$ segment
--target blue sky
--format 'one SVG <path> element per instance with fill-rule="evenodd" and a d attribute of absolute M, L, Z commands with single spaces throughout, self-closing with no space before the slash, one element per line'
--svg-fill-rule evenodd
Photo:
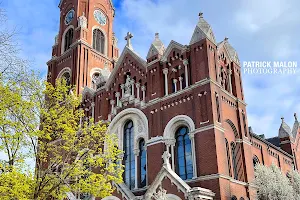
<path fill-rule="evenodd" d="M 205 1 L 201 0 L 114 0 L 116 15 L 114 29 L 119 40 L 119 47 L 122 51 L 125 44 L 124 37 L 127 31 L 134 33 L 133 47 L 141 56 L 145 57 L 156 32 L 158 32 L 166 47 L 172 39 L 183 44 L 188 44 L 198 19 L 198 15 L 200 11 L 204 12 L 204 17 L 211 25 L 218 42 L 228 37 L 230 42 L 238 52 L 241 62 L 246 61 L 298 61 L 298 73 L 294 75 L 255 75 L 243 74 L 243 83 L 247 107 L 249 125 L 253 127 L 255 132 L 271 137 L 277 136 L 279 127 L 281 122 L 280 118 L 284 116 L 288 124 L 292 126 L 294 119 L 293 115 L 296 111 L 300 116 L 300 40 L 298 39 L 300 30 L 300 0 L 253 0 L 249 1 L 231 0 L 224 1 L 218 0 Z M 46 62 L 51 58 L 51 49 L 54 42 L 54 38 L 58 31 L 59 13 L 58 0 L 4 0 L 1 5 L 6 11 L 9 19 L 8 26 L 21 28 L 18 39 L 23 51 L 21 55 L 33 61 L 32 67 L 45 75 L 47 69 Z"/>

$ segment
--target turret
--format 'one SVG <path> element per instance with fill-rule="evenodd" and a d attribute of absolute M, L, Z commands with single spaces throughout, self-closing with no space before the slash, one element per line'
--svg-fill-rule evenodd
<path fill-rule="evenodd" d="M 165 50 L 164 44 L 163 43 L 160 39 L 159 37 L 159 33 L 156 33 L 155 36 L 155 38 L 151 45 L 147 55 L 147 61 L 148 63 L 153 61 L 155 60 L 159 60 L 162 56 Z"/>
<path fill-rule="evenodd" d="M 282 122 L 281 125 L 279 129 L 278 136 L 280 139 L 280 145 L 281 149 L 282 149 L 288 153 L 292 155 L 292 151 L 291 142 L 293 139 L 293 138 L 290 126 L 286 123 L 283 117 L 281 118 Z"/>
<path fill-rule="evenodd" d="M 203 17 L 203 13 L 200 13 L 199 16 L 199 20 L 198 24 L 197 24 L 193 34 L 192 38 L 190 42 L 190 45 L 194 44 L 200 41 L 205 38 L 206 38 L 212 42 L 212 43 L 216 44 L 215 36 L 214 35 L 213 31 L 211 27 Z"/>

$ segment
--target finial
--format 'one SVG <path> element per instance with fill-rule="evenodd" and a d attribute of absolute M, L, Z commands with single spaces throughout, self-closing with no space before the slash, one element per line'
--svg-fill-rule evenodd
<path fill-rule="evenodd" d="M 126 42 L 127 40 L 127 45 L 126 46 L 130 48 L 131 49 L 132 49 L 131 38 L 134 36 L 129 32 L 128 32 L 125 38 Z"/>
<path fill-rule="evenodd" d="M 203 18 L 203 12 L 200 12 L 199 15 L 200 18 Z"/>
<path fill-rule="evenodd" d="M 284 117 L 281 117 L 282 123 L 284 123 Z"/>
<path fill-rule="evenodd" d="M 82 16 L 85 16 L 85 12 L 84 11 Z"/>
<path fill-rule="evenodd" d="M 159 37 L 159 33 L 155 33 L 155 38 L 158 39 Z"/>
<path fill-rule="evenodd" d="M 229 38 L 227 37 L 225 37 L 224 41 L 228 41 Z"/>
<path fill-rule="evenodd" d="M 298 121 L 297 114 L 298 113 L 294 113 L 295 121 Z"/>

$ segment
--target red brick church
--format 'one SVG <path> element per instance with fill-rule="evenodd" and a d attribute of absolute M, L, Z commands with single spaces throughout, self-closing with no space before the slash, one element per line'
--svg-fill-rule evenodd
<path fill-rule="evenodd" d="M 123 150 L 124 178 L 124 183 L 115 185 L 116 189 L 113 195 L 102 200 L 135 200 L 139 199 L 154 200 L 194 200 L 205 199 L 238 200 L 255 199 L 256 189 L 252 182 L 254 178 L 254 165 L 260 163 L 265 165 L 276 164 L 287 174 L 292 168 L 299 169 L 300 165 L 299 140 L 299 124 L 296 114 L 293 128 L 288 127 L 283 118 L 277 137 L 266 139 L 261 135 L 257 135 L 248 127 L 246 106 L 242 84 L 241 69 L 237 52 L 230 44 L 228 38 L 218 43 L 214 36 L 213 30 L 201 12 L 189 44 L 181 44 L 173 40 L 166 47 L 156 33 L 153 43 L 149 45 L 149 51 L 146 59 L 139 56 L 132 45 L 133 35 L 129 32 L 126 37 L 127 44 L 120 55 L 117 45 L 118 41 L 113 31 L 115 9 L 111 0 L 61 0 L 59 5 L 60 11 L 60 28 L 53 47 L 52 57 L 48 64 L 48 81 L 54 83 L 56 78 L 65 77 L 71 85 L 76 85 L 77 93 L 82 93 L 86 116 L 110 123 L 109 132 L 119 135 L 119 148 Z"/>

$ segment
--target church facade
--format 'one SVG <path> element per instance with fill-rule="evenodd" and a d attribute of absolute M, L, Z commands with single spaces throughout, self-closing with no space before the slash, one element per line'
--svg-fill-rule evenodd
<path fill-rule="evenodd" d="M 102 200 L 127 200 L 132 199 L 161 200 L 190 200 L 203 199 L 238 200 L 255 199 L 256 188 L 253 184 L 254 174 L 254 166 L 258 163 L 266 165 L 276 164 L 285 173 L 300 167 L 299 138 L 300 128 L 296 113 L 294 126 L 290 128 L 283 119 L 277 137 L 267 139 L 260 135 L 256 135 L 248 125 L 246 105 L 242 83 L 241 68 L 237 52 L 230 44 L 228 38 L 218 43 L 215 38 L 212 28 L 200 12 L 199 18 L 189 44 L 181 44 L 173 40 L 166 47 L 159 38 L 159 34 L 155 34 L 153 43 L 149 45 L 149 51 L 146 59 L 139 56 L 132 46 L 133 35 L 129 32 L 125 37 L 127 44 L 120 54 L 117 44 L 117 39 L 113 31 L 115 9 L 111 0 L 61 0 L 59 5 L 60 11 L 60 27 L 52 52 L 52 57 L 48 62 L 48 81 L 54 84 L 56 79 L 63 77 L 71 84 L 76 86 L 77 92 L 83 95 L 83 105 L 87 117 L 92 117 L 97 121 L 109 122 L 109 133 L 118 135 L 119 148 L 124 152 L 122 157 L 125 168 L 123 184 L 115 184 L 116 189 L 113 195 Z"/>

